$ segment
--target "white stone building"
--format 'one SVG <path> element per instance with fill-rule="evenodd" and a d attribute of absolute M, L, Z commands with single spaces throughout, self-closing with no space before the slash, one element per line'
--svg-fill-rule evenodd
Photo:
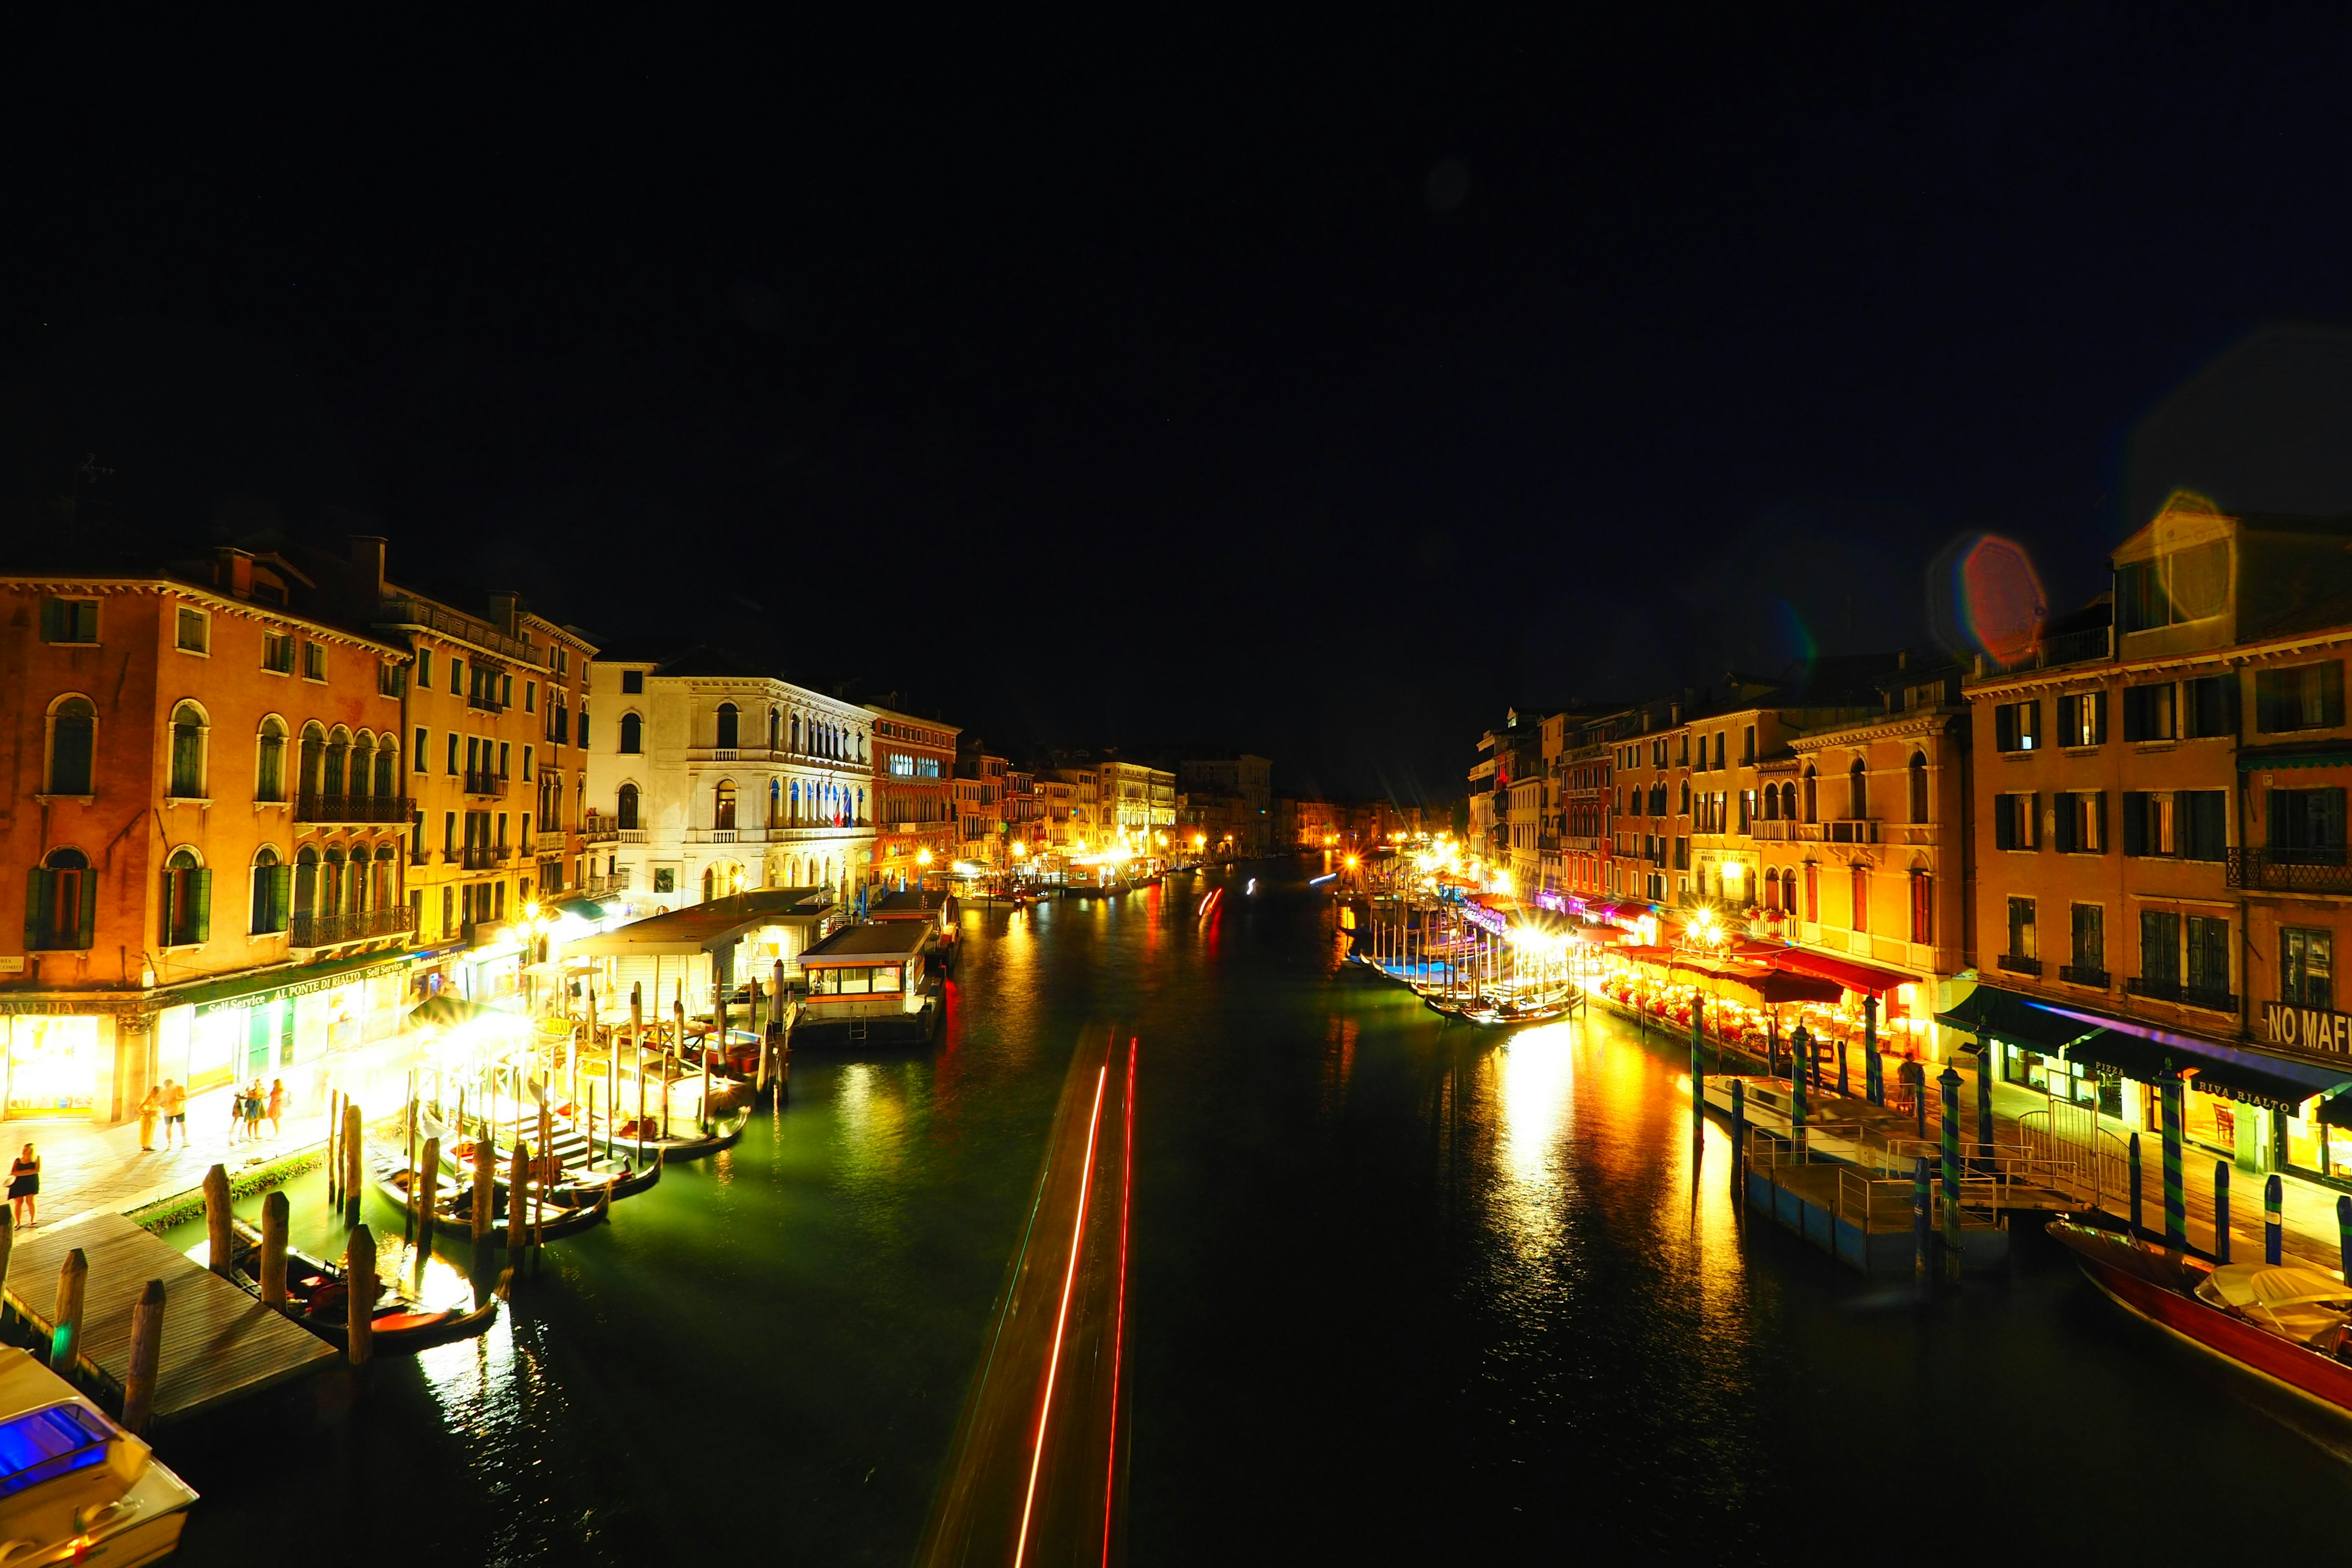
<path fill-rule="evenodd" d="M 615 840 L 607 847 L 614 871 L 625 872 L 631 897 L 671 909 L 761 887 L 830 887 L 845 907 L 873 879 L 871 713 L 866 708 L 762 674 L 709 648 L 696 648 L 666 659 L 598 658 L 591 668 L 591 693 L 598 721 L 587 766 L 587 808 Z"/>

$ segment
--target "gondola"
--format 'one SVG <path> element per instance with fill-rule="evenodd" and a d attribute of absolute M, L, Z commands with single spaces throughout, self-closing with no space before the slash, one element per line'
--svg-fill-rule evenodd
<path fill-rule="evenodd" d="M 554 1240 L 578 1234 L 608 1218 L 609 1205 L 600 1200 L 589 1207 L 568 1207 L 533 1196 L 525 1220 L 531 1225 L 535 1239 Z M 453 1176 L 447 1186 L 437 1191 L 430 1222 L 436 1234 L 455 1239 L 472 1239 L 472 1182 L 470 1174 Z M 371 1172 L 379 1190 L 394 1204 L 407 1207 L 412 1172 L 399 1152 L 371 1142 L 366 1152 Z M 490 1234 L 503 1238 L 511 1205 L 507 1201 L 495 1203 Z"/>
<path fill-rule="evenodd" d="M 482 1333 L 492 1324 L 508 1292 L 511 1274 L 503 1271 L 490 1297 L 471 1310 L 426 1308 L 394 1279 L 379 1280 L 379 1300 L 373 1319 L 373 1343 L 377 1352 L 406 1354 Z M 289 1247 L 286 1256 L 287 1315 L 305 1329 L 340 1348 L 348 1341 L 348 1291 L 344 1268 Z M 258 1298 L 261 1234 L 244 1219 L 232 1217 L 232 1279 Z"/>

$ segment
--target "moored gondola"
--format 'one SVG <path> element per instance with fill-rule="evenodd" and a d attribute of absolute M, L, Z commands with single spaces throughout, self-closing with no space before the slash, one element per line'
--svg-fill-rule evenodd
<path fill-rule="evenodd" d="M 473 1309 L 432 1308 L 419 1300 L 398 1279 L 382 1279 L 372 1323 L 373 1348 L 383 1353 L 409 1353 L 482 1333 L 492 1324 L 508 1292 L 509 1276 L 503 1272 L 490 1295 Z M 340 1348 L 348 1342 L 348 1280 L 343 1268 L 289 1247 L 286 1255 L 287 1315 L 305 1329 Z M 260 1233 L 246 1220 L 232 1217 L 232 1280 L 259 1297 Z"/>
<path fill-rule="evenodd" d="M 578 1234 L 609 1217 L 609 1205 L 601 1201 L 586 1207 L 567 1207 L 532 1195 L 525 1216 L 536 1240 L 554 1240 Z M 455 1177 L 436 1194 L 430 1222 L 436 1234 L 457 1239 L 472 1239 L 472 1178 L 467 1174 Z M 372 1174 L 380 1191 L 392 1202 L 405 1208 L 409 1205 L 412 1173 L 399 1152 L 371 1142 L 366 1152 Z M 506 1194 L 499 1192 L 492 1208 L 491 1235 L 503 1237 L 510 1211 Z"/>

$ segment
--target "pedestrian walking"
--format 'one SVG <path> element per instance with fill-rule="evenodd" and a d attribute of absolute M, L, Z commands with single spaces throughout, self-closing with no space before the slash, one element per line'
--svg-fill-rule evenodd
<path fill-rule="evenodd" d="M 234 1144 L 241 1141 L 245 1125 L 246 1092 L 243 1089 L 233 1087 L 230 1111 L 229 1143 Z"/>
<path fill-rule="evenodd" d="M 35 1203 L 39 1188 L 40 1162 L 33 1143 L 27 1142 L 12 1165 L 7 1194 L 11 1203 L 15 1225 L 21 1229 L 36 1224 Z"/>
<path fill-rule="evenodd" d="M 140 1148 L 142 1152 L 153 1152 L 155 1147 L 154 1138 L 161 1114 L 162 1095 L 159 1089 L 151 1086 L 139 1107 Z"/>
<path fill-rule="evenodd" d="M 267 1101 L 266 1114 L 271 1125 L 271 1136 L 274 1141 L 281 1135 L 280 1124 L 286 1109 L 288 1095 L 282 1079 L 273 1079 Z"/>
<path fill-rule="evenodd" d="M 173 1131 L 178 1130 L 182 1147 L 185 1147 L 188 1141 L 185 1114 L 186 1089 L 167 1078 L 163 1087 L 160 1105 L 163 1119 L 164 1149 L 171 1149 Z"/>
<path fill-rule="evenodd" d="M 248 1088 L 244 1101 L 244 1114 L 247 1142 L 257 1144 L 260 1140 L 259 1125 L 265 1110 L 265 1098 L 260 1080 L 257 1078 Z"/>

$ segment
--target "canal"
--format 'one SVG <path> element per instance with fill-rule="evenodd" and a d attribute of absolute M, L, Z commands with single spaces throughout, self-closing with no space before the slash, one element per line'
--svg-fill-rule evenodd
<path fill-rule="evenodd" d="M 1031 1197 L 1071 1048 L 1089 1024 L 1138 1036 L 1131 1560 L 1154 1564 L 1641 1552 L 1704 1560 L 2143 1552 L 2157 1559 L 2331 1549 L 2352 1474 L 2352 1431 L 2126 1322 L 2046 1246 L 2024 1246 L 2009 1273 L 1926 1305 L 1735 1215 L 1719 1128 L 1694 1152 L 1676 1048 L 1606 1017 L 1498 1038 L 1441 1023 L 1401 991 L 1336 973 L 1330 905 L 1297 861 L 1237 872 L 1205 925 L 1192 912 L 1216 873 L 1110 900 L 969 911 L 945 1039 L 934 1051 L 797 1060 L 789 1105 L 719 1160 L 676 1168 L 603 1229 L 557 1247 L 488 1337 L 383 1363 L 356 1409 L 326 1386 L 295 1410 L 165 1437 L 164 1453 L 205 1495 L 184 1552 L 193 1563 L 283 1560 L 906 1563 L 912 1552 Z M 341 1237 L 316 1177 L 294 1187 L 296 1242 L 335 1253 Z M 397 1237 L 397 1211 L 371 1196 L 371 1222 Z"/>

